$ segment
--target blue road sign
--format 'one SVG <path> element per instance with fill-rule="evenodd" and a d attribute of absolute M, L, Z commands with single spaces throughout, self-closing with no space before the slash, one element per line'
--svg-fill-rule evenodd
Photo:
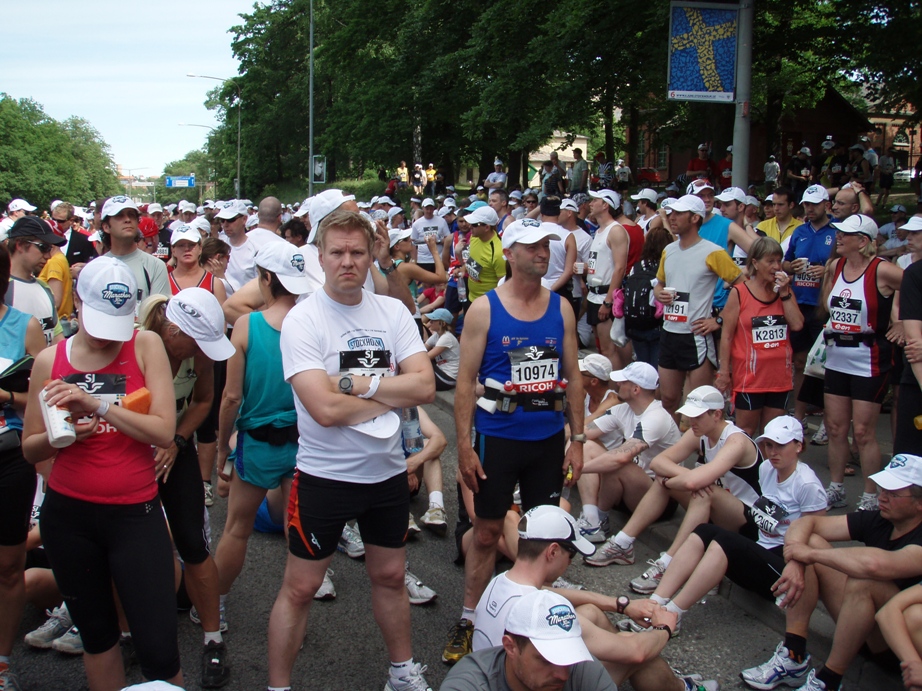
<path fill-rule="evenodd" d="M 195 188 L 195 175 L 190 176 L 166 176 L 166 188 Z"/>

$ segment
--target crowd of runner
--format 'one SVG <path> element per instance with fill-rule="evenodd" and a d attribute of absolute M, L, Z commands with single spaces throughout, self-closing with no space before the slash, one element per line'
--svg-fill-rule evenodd
<path fill-rule="evenodd" d="M 336 550 L 366 562 L 373 612 L 391 659 L 385 689 L 424 691 L 426 666 L 412 657 L 409 606 L 430 603 L 437 594 L 413 575 L 404 546 L 408 535 L 426 529 L 444 537 L 453 518 L 465 593 L 441 659 L 453 667 L 442 689 L 610 689 L 626 680 L 637 690 L 715 691 L 718 682 L 673 670 L 662 656 L 670 639 L 695 621 L 687 612 L 725 577 L 784 609 L 787 632 L 770 660 L 740 672 L 750 688 L 836 689 L 860 647 L 900 659 L 906 689 L 922 689 L 922 423 L 922 217 L 895 203 L 886 224 L 875 221 L 871 185 L 893 183 L 866 141 L 848 148 L 829 139 L 815 160 L 806 146 L 785 167 L 765 165 L 771 194 L 731 186 L 732 150 L 715 166 L 703 144 L 685 175 L 661 191 L 646 186 L 631 193 L 632 173 L 623 161 L 590 166 L 577 148 L 569 171 L 554 154 L 542 167 L 537 189 L 521 189 L 507 177 L 503 161 L 466 197 L 433 168 L 399 166 L 384 195 L 365 201 L 332 188 L 290 206 L 276 199 L 137 204 L 125 195 L 96 200 L 84 207 L 57 200 L 42 212 L 23 198 L 8 202 L 0 233 L 0 690 L 21 689 L 10 659 L 26 603 L 48 610 L 48 622 L 24 635 L 27 645 L 81 655 L 91 690 L 121 689 L 132 664 L 149 680 L 219 689 L 233 679 L 225 602 L 244 566 L 253 530 L 286 534 L 286 569 L 268 623 L 268 691 L 308 687 L 292 676 L 313 601 L 336 598 L 330 563 Z M 629 582 L 641 599 L 590 592 L 563 577 L 576 554 L 589 566 L 634 565 L 634 543 L 653 522 L 670 516 L 684 508 L 672 545 Z M 441 460 L 447 438 L 422 409 L 438 391 L 454 391 L 458 463 L 459 516 L 446 514 Z M 837 623 L 832 653 L 815 668 L 807 648 L 810 616 L 821 600 Z M 180 661 L 176 609 L 203 627 L 201 659 Z M 808 440 L 827 447 L 831 481 L 826 487 L 799 456 Z M 885 402 L 891 409 L 893 454 L 883 462 L 877 419 Z M 212 541 L 208 507 L 226 496 L 227 516 L 220 540 Z M 844 476 L 861 473 L 862 496 L 846 497 Z M 410 497 L 423 492 L 429 504 L 423 516 L 410 513 Z M 623 528 L 611 530 L 611 512 L 627 515 Z M 493 577 L 502 558 L 513 567 Z M 850 539 L 866 547 L 832 547 Z"/>

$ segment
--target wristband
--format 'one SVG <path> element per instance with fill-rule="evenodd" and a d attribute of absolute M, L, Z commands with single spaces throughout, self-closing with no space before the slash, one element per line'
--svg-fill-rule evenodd
<path fill-rule="evenodd" d="M 788 294 L 781 296 L 780 295 L 780 300 L 783 301 L 787 301 L 791 299 L 793 295 L 793 293 L 789 292 Z"/>
<path fill-rule="evenodd" d="M 670 638 L 670 640 L 673 634 L 669 626 L 661 623 L 660 625 L 650 626 L 651 630 L 662 630 L 666 631 Z"/>
<path fill-rule="evenodd" d="M 14 394 L 12 391 L 4 389 L 0 389 L 1 390 L 8 394 L 10 400 L 6 403 L 3 405 L 7 405 L 12 406 L 15 402 Z"/>
<path fill-rule="evenodd" d="M 104 416 L 108 413 L 110 407 L 110 403 L 108 401 L 102 400 L 99 405 L 95 412 L 95 415 L 100 418 Z"/>
<path fill-rule="evenodd" d="M 376 375 L 372 375 L 368 391 L 364 394 L 360 394 L 356 397 L 363 399 L 371 399 L 376 393 L 378 389 L 380 382 L 380 376 Z"/>

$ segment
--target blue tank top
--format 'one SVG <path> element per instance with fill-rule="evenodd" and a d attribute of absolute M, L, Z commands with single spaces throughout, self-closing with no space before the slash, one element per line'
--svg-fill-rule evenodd
<path fill-rule="evenodd" d="M 699 235 L 703 238 L 712 242 L 725 250 L 728 248 L 730 220 L 721 216 L 713 215 L 711 219 L 700 228 Z M 724 281 L 718 280 L 715 290 L 713 301 L 713 306 L 722 309 L 726 304 L 729 294 L 729 288 L 724 285 Z"/>
<path fill-rule="evenodd" d="M 548 308 L 542 317 L 534 321 L 520 321 L 506 311 L 495 291 L 491 290 L 486 294 L 490 304 L 491 316 L 480 374 L 480 383 L 489 378 L 501 383 L 512 381 L 520 393 L 553 393 L 560 376 L 560 362 L 563 358 L 564 328 L 559 294 L 551 293 Z M 489 413 L 477 406 L 475 416 L 476 430 L 485 435 L 514 440 L 535 441 L 547 439 L 564 428 L 564 412 L 553 410 L 526 410 L 520 405 L 511 413 Z"/>
<path fill-rule="evenodd" d="M 26 355 L 25 348 L 27 326 L 31 316 L 12 307 L 8 307 L 7 312 L 0 322 L 0 357 L 10 360 L 12 365 Z M 8 426 L 21 431 L 23 427 L 22 419 L 17 411 L 12 406 L 4 405 L 0 413 L 5 419 Z"/>
<path fill-rule="evenodd" d="M 288 427 L 297 423 L 297 416 L 292 389 L 284 377 L 280 352 L 280 332 L 267 323 L 262 313 L 254 312 L 249 315 L 248 343 L 246 357 L 246 369 L 243 392 L 243 401 L 236 427 L 241 430 L 251 429 L 268 425 L 278 428 Z"/>

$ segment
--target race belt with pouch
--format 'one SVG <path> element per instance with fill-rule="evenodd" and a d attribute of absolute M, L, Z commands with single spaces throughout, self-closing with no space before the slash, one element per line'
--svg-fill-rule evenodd
<path fill-rule="evenodd" d="M 283 446 L 288 443 L 298 443 L 299 436 L 297 424 L 279 428 L 269 425 L 265 425 L 258 427 L 245 430 L 252 438 L 258 441 L 270 444 L 272 446 Z"/>
<path fill-rule="evenodd" d="M 608 285 L 588 286 L 588 291 L 593 294 L 606 294 L 610 288 L 610 284 L 606 284 Z"/>
<path fill-rule="evenodd" d="M 862 345 L 870 347 L 876 343 L 878 337 L 873 333 L 843 333 L 827 331 L 825 337 L 827 345 L 834 344 L 838 347 L 858 347 Z"/>
<path fill-rule="evenodd" d="M 504 385 L 496 380 L 489 378 L 484 381 L 485 387 L 484 395 L 477 400 L 477 405 L 486 411 L 492 413 L 499 412 L 512 413 L 517 407 L 526 412 L 536 412 L 563 411 L 566 393 L 565 388 L 559 385 L 552 391 L 541 393 L 518 392 L 511 385 Z"/>

